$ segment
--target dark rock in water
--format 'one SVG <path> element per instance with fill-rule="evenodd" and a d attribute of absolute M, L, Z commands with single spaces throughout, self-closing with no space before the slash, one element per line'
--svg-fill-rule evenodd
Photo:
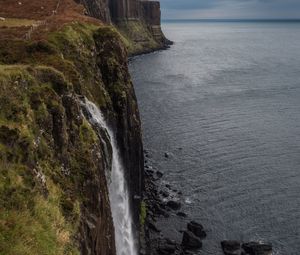
<path fill-rule="evenodd" d="M 148 225 L 149 229 L 153 231 L 158 233 L 162 231 L 158 229 L 153 223 L 149 222 L 148 221 Z"/>
<path fill-rule="evenodd" d="M 169 201 L 168 201 L 166 205 L 170 208 L 174 210 L 178 210 L 182 207 L 181 206 L 180 202 L 175 201 L 171 200 Z"/>
<path fill-rule="evenodd" d="M 165 242 L 168 244 L 171 244 L 176 245 L 176 241 L 174 240 L 168 239 L 170 238 L 165 238 Z"/>
<path fill-rule="evenodd" d="M 154 171 L 150 169 L 148 169 L 146 170 L 147 174 L 152 175 L 154 174 Z"/>
<path fill-rule="evenodd" d="M 247 254 L 252 255 L 271 255 L 272 253 L 272 244 L 267 244 L 255 242 L 250 242 L 248 243 L 244 243 L 242 246 L 242 247 Z"/>
<path fill-rule="evenodd" d="M 158 178 L 159 178 L 163 177 L 163 173 L 159 171 L 156 171 L 156 174 Z"/>
<path fill-rule="evenodd" d="M 165 197 L 169 197 L 169 193 L 166 191 L 160 191 L 159 193 L 164 197 L 167 198 Z"/>
<path fill-rule="evenodd" d="M 201 239 L 193 234 L 192 232 L 188 231 L 184 231 L 183 236 L 182 243 L 181 245 L 186 249 L 200 249 L 202 247 L 202 243 Z"/>
<path fill-rule="evenodd" d="M 157 249 L 158 253 L 158 254 L 165 255 L 169 255 L 174 254 L 176 249 L 176 245 L 174 244 L 165 244 L 161 246 Z"/>
<path fill-rule="evenodd" d="M 201 224 L 194 221 L 192 221 L 187 224 L 187 229 L 191 232 L 198 237 L 203 238 L 207 237 L 206 236 L 206 231 L 205 233 L 204 228 Z"/>
<path fill-rule="evenodd" d="M 177 216 L 182 217 L 187 217 L 187 214 L 183 212 L 179 212 L 178 211 Z"/>
<path fill-rule="evenodd" d="M 221 244 L 222 248 L 225 255 L 241 255 L 242 253 L 241 246 L 241 242 L 232 240 L 225 240 L 221 242 Z"/>

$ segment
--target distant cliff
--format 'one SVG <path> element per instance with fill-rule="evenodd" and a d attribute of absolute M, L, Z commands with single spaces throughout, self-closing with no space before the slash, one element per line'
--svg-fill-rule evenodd
<path fill-rule="evenodd" d="M 161 29 L 161 14 L 159 1 L 135 0 L 76 0 L 84 5 L 89 15 L 99 19 L 107 23 L 113 23 L 118 29 L 124 37 L 124 41 L 129 50 L 129 54 L 132 55 L 149 52 L 154 50 L 166 48 L 171 42 L 166 39 Z"/>

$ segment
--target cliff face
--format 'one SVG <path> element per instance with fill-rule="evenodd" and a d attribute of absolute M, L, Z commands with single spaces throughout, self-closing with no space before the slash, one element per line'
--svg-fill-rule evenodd
<path fill-rule="evenodd" d="M 86 97 L 100 108 L 110 126 L 114 131 L 123 163 L 130 193 L 135 235 L 138 241 L 145 222 L 146 208 L 142 195 L 144 184 L 144 164 L 140 120 L 136 99 L 127 64 L 128 58 L 127 52 L 132 55 L 166 47 L 168 43 L 161 30 L 159 2 L 136 0 L 76 0 L 86 8 L 72 0 L 24 0 L 19 3 L 8 0 L 3 0 L 0 6 L 0 14 L 7 19 L 0 28 L 0 251 L 7 255 L 46 254 L 116 255 L 114 229 L 108 191 L 108 185 L 105 170 L 112 155 L 103 142 L 102 134 L 91 125 L 82 112 L 81 105 L 82 98 Z M 82 14 L 88 12 L 91 17 Z"/>
<path fill-rule="evenodd" d="M 159 1 L 133 0 L 77 0 L 85 6 L 87 11 L 90 16 L 98 18 L 105 22 L 109 23 L 112 22 L 122 35 L 130 55 L 140 54 L 167 47 L 171 42 L 166 39 L 161 29 L 161 18 L 160 5 Z"/>
<path fill-rule="evenodd" d="M 115 131 L 132 189 L 132 200 L 134 204 L 135 223 L 138 230 L 139 205 L 140 201 L 133 199 L 133 195 L 141 196 L 143 162 L 140 121 L 134 92 L 127 67 L 127 54 L 119 36 L 113 28 L 73 22 L 73 25 L 66 25 L 58 31 L 49 33 L 43 40 L 31 41 L 0 40 L 0 226 L 0 249 L 3 254 L 88 254 L 115 255 L 114 229 L 112 220 L 105 173 L 105 166 L 108 161 L 101 138 L 81 112 L 80 101 L 83 95 L 98 105 Z"/>

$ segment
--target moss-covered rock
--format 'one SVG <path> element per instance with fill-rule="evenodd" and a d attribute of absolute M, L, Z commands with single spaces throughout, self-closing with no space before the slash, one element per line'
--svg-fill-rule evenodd
<path fill-rule="evenodd" d="M 0 41 L 0 248 L 1 254 L 115 254 L 114 239 L 114 229 L 112 223 L 105 172 L 106 161 L 102 141 L 81 113 L 80 98 L 84 96 L 95 102 L 102 110 L 110 123 L 115 129 L 129 179 L 136 184 L 132 188 L 135 193 L 141 192 L 141 177 L 143 164 L 140 125 L 136 101 L 127 66 L 127 54 L 119 35 L 112 27 L 101 27 L 89 24 L 74 23 L 48 35 L 48 40 L 38 41 Z M 139 203 L 135 205 L 137 218 L 139 213 Z"/>

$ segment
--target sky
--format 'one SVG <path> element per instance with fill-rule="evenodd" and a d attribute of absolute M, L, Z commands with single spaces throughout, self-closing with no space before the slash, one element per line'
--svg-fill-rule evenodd
<path fill-rule="evenodd" d="M 162 16 L 163 19 L 300 19 L 300 0 L 160 0 L 161 4 Z"/>

